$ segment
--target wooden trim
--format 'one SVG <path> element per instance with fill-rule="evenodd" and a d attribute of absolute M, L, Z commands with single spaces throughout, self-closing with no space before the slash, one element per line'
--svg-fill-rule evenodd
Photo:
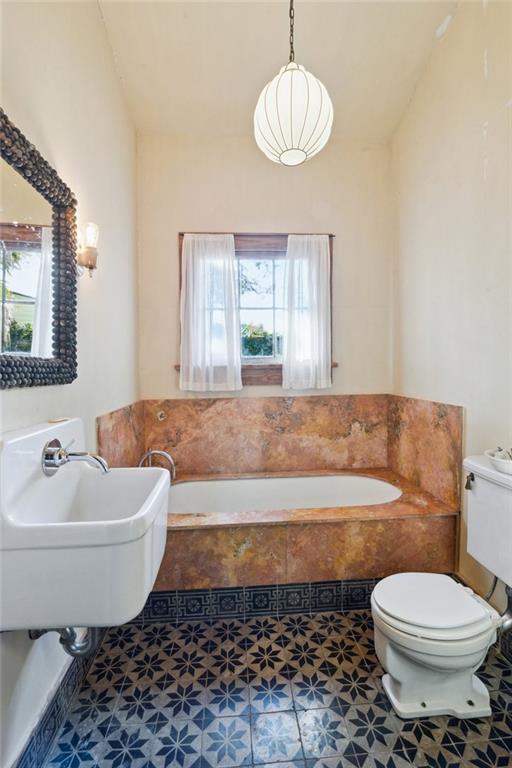
<path fill-rule="evenodd" d="M 282 385 L 282 364 L 244 364 L 242 367 L 242 382 L 243 386 L 251 386 Z M 177 363 L 174 367 L 175 371 L 180 372 L 181 366 Z M 334 369 L 339 367 L 337 362 L 333 362 L 330 367 Z"/>
<path fill-rule="evenodd" d="M 20 224 L 16 225 L 11 223 L 0 223 L 0 240 L 9 244 L 9 246 L 18 244 L 39 245 L 41 241 L 42 226 L 38 225 Z"/>

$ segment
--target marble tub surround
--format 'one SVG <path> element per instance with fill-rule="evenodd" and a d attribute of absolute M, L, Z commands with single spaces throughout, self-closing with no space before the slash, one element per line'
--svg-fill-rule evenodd
<path fill-rule="evenodd" d="M 462 424 L 462 409 L 454 406 L 385 395 L 342 396 L 247 398 L 193 398 L 170 400 L 149 400 L 98 418 L 98 440 L 104 455 L 133 466 L 147 448 L 168 450 L 177 462 L 177 482 L 231 477 L 344 473 L 364 474 L 393 483 L 402 490 L 401 498 L 386 504 L 350 507 L 275 510 L 230 514 L 228 499 L 225 513 L 169 516 L 167 546 L 155 590 L 227 588 L 250 585 L 287 584 L 306 581 L 379 578 L 397 571 L 414 570 L 449 572 L 454 570 L 458 522 Z"/>
<path fill-rule="evenodd" d="M 327 396 L 236 398 L 190 398 L 141 401 L 97 418 L 98 450 L 115 466 L 133 466 L 147 448 L 168 450 L 176 460 L 178 478 L 201 475 L 234 475 L 292 471 L 388 468 L 454 509 L 459 510 L 462 451 L 462 407 L 392 395 L 335 395 Z"/>
<path fill-rule="evenodd" d="M 378 504 L 336 507 L 324 507 L 305 509 L 281 509 L 249 512 L 229 512 L 229 499 L 226 499 L 226 511 L 222 513 L 214 513 L 206 511 L 199 513 L 173 513 L 168 515 L 168 529 L 180 529 L 211 528 L 236 525 L 240 527 L 257 524 L 266 525 L 275 525 L 280 523 L 295 524 L 330 522 L 339 522 L 373 520 L 386 520 L 396 518 L 444 516 L 454 516 L 454 510 L 446 504 L 427 493 L 408 480 L 389 469 L 379 468 L 375 469 L 325 470 L 308 471 L 270 472 L 264 473 L 264 477 L 296 477 L 344 475 L 358 475 L 385 481 L 397 487 L 401 492 L 401 496 L 394 501 Z M 228 479 L 239 479 L 261 477 L 261 473 L 256 474 L 245 473 L 234 476 L 229 474 L 211 475 L 186 475 L 175 482 L 204 481 Z"/>
<path fill-rule="evenodd" d="M 236 513 L 175 514 L 169 515 L 167 547 L 154 590 L 160 590 L 231 587 L 272 583 L 283 584 L 306 581 L 378 578 L 399 571 L 414 570 L 449 572 L 454 569 L 458 515 L 449 507 L 389 470 L 358 470 L 362 474 L 391 482 L 402 490 L 402 497 L 390 503 L 365 506 Z"/>
<path fill-rule="evenodd" d="M 97 447 L 99 455 L 106 459 L 110 467 L 132 467 L 137 465 L 145 449 L 144 401 L 138 401 L 132 404 L 100 416 L 96 419 Z"/>
<path fill-rule="evenodd" d="M 387 395 L 355 395 L 351 396 L 327 396 L 145 400 L 145 445 L 170 451 L 176 461 L 180 476 L 192 474 L 232 474 L 294 470 L 340 469 L 351 467 L 368 467 L 387 466 Z"/>
<path fill-rule="evenodd" d="M 351 520 L 328 523 L 317 522 L 289 524 L 255 525 L 170 529 L 166 549 L 154 590 L 221 588 L 272 583 L 287 584 L 302 581 L 318 581 L 377 578 L 401 571 L 448 572 L 454 570 L 457 517 L 452 514 L 445 516 L 358 520 Z"/>
<path fill-rule="evenodd" d="M 441 403 L 398 396 L 388 396 L 388 467 L 456 510 L 460 510 L 461 496 L 462 442 L 462 407 Z"/>

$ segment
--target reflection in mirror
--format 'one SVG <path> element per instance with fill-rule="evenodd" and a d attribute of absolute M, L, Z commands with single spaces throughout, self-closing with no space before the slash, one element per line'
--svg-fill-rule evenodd
<path fill-rule="evenodd" d="M 0 189 L 0 292 L 1 310 L 0 325 L 1 353 L 48 358 L 52 357 L 52 207 L 28 182 L 6 163 L 2 163 Z"/>

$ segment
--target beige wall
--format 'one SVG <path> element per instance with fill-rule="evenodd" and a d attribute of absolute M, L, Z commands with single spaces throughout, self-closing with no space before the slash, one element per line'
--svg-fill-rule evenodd
<path fill-rule="evenodd" d="M 333 333 L 334 359 L 341 365 L 334 373 L 333 393 L 370 393 L 389 392 L 391 381 L 390 307 L 393 240 L 393 215 L 389 149 L 382 146 L 337 144 L 333 139 L 322 153 L 306 165 L 291 170 L 273 164 L 256 148 L 249 125 L 246 138 L 235 139 L 141 136 L 138 142 L 139 342 L 141 397 L 154 398 L 180 396 L 174 365 L 179 362 L 179 304 L 177 232 L 181 231 L 278 232 L 328 232 L 336 234 L 333 276 Z M 242 396 L 282 394 L 281 387 L 244 388 Z"/>
<path fill-rule="evenodd" d="M 465 454 L 479 453 L 498 444 L 512 445 L 512 3 L 462 4 L 445 38 L 438 44 L 393 142 L 393 154 L 399 220 L 394 330 L 394 388 L 397 393 L 461 404 L 466 408 Z M 490 577 L 466 552 L 465 515 L 461 533 L 460 572 L 473 586 L 486 590 Z"/>
<path fill-rule="evenodd" d="M 6 163 L 3 162 L 0 177 L 0 222 L 51 226 L 52 220 L 52 207 L 17 171 Z"/>
<path fill-rule="evenodd" d="M 134 133 L 123 102 L 98 8 L 94 3 L 2 4 L 2 107 L 57 170 L 78 197 L 80 224 L 93 219 L 100 227 L 99 268 L 92 280 L 85 276 L 79 282 L 79 378 L 73 385 L 11 391 L 3 394 L 0 403 L 0 429 L 13 429 L 62 415 L 78 415 L 85 419 L 88 445 L 94 447 L 94 416 L 136 399 L 136 332 L 134 220 L 134 180 L 135 144 Z M 8 766 L 28 734 L 69 659 L 61 650 L 54 634 L 32 643 L 24 632 L 8 632 L 0 637 L 2 753 L 0 765 Z"/>

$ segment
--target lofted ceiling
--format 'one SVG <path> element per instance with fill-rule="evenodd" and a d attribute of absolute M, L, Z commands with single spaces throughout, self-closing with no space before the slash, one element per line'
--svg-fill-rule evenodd
<path fill-rule="evenodd" d="M 100 7 L 121 83 L 138 132 L 166 134 L 242 136 L 252 132 L 252 114 L 261 89 L 288 59 L 288 2 L 125 2 L 100 0 Z M 438 43 L 435 32 L 448 14 L 454 14 L 456 3 L 445 2 L 296 2 L 295 41 L 296 59 L 325 83 L 333 101 L 335 120 L 332 133 L 345 140 L 387 142 L 398 124 L 433 48 Z"/>

